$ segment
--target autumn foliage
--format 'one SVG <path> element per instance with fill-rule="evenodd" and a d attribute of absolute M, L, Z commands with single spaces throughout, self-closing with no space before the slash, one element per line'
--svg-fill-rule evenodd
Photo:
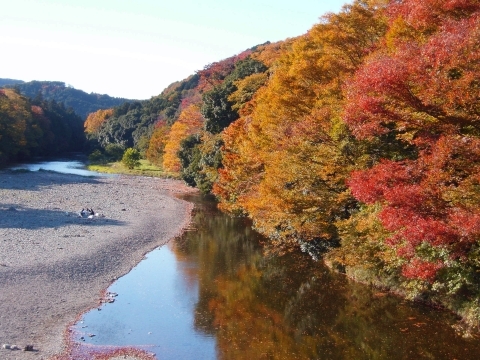
<path fill-rule="evenodd" d="M 252 217 L 257 229 L 267 235 L 275 247 L 298 246 L 313 255 L 330 248 L 326 258 L 342 266 L 365 267 L 375 274 L 393 279 L 412 297 L 422 294 L 478 294 L 480 219 L 480 138 L 479 123 L 480 5 L 475 1 L 431 1 L 356 1 L 338 14 L 327 15 L 305 35 L 291 41 L 281 49 L 279 58 L 272 63 L 268 81 L 258 86 L 255 78 L 242 80 L 231 100 L 239 99 L 253 87 L 257 89 L 240 111 L 241 117 L 222 132 L 224 142 L 222 167 L 213 189 L 223 210 Z"/>
<path fill-rule="evenodd" d="M 386 244 L 394 248 L 402 266 L 402 275 L 408 278 L 442 282 L 456 275 L 460 263 L 470 267 L 477 249 L 480 232 L 480 219 L 478 187 L 480 159 L 478 131 L 480 109 L 478 105 L 480 65 L 480 50 L 478 44 L 480 25 L 479 4 L 471 1 L 430 1 L 422 2 L 404 1 L 390 6 L 389 15 L 393 30 L 389 37 L 389 47 L 379 51 L 369 58 L 346 87 L 347 101 L 343 117 L 357 138 L 373 140 L 391 136 L 415 148 L 416 156 L 402 160 L 386 159 L 368 169 L 354 171 L 348 182 L 354 196 L 366 204 L 380 203 L 382 207 L 378 217 L 384 227 L 391 234 L 384 239 Z M 403 24 L 403 31 L 399 31 L 399 24 Z M 464 286 L 470 280 L 464 279 Z"/>
<path fill-rule="evenodd" d="M 70 109 L 66 109 L 64 105 L 52 100 L 48 101 L 40 99 L 31 100 L 10 89 L 1 89 L 0 94 L 0 166 L 16 161 L 28 160 L 34 156 L 43 156 L 59 154 L 69 151 L 81 151 L 85 141 L 82 119 Z"/>
<path fill-rule="evenodd" d="M 172 126 L 165 141 L 163 160 L 163 166 L 165 170 L 172 172 L 179 172 L 181 164 L 177 154 L 181 146 L 181 141 L 193 134 L 199 133 L 204 120 L 197 105 L 191 105 L 184 110 L 183 110 L 178 119 Z"/>
<path fill-rule="evenodd" d="M 109 117 L 113 115 L 113 109 L 106 109 L 104 110 L 99 110 L 95 112 L 89 114 L 84 124 L 86 134 L 87 133 L 93 133 L 97 131 L 101 126 Z"/>
<path fill-rule="evenodd" d="M 348 6 L 342 14 L 330 14 L 304 36 L 292 41 L 290 47 L 286 48 L 276 63 L 275 70 L 266 86 L 258 90 L 252 100 L 252 109 L 224 131 L 224 158 L 219 180 L 214 186 L 214 192 L 221 201 L 220 205 L 223 209 L 246 213 L 253 218 L 256 228 L 271 238 L 276 247 L 285 248 L 305 243 L 329 247 L 338 239 L 333 220 L 346 216 L 353 200 L 349 195 L 345 180 L 354 164 L 349 153 L 357 151 L 353 139 L 349 148 L 344 147 L 351 137 L 339 118 L 343 103 L 342 82 L 351 75 L 385 30 L 384 21 L 365 5 Z M 370 23 L 369 31 L 365 31 L 365 23 Z M 346 33 L 350 42 L 346 43 Z"/>
<path fill-rule="evenodd" d="M 148 160 L 152 163 L 160 166 L 163 162 L 163 156 L 164 152 L 165 144 L 167 140 L 167 136 L 169 131 L 169 127 L 165 121 L 158 121 L 155 125 L 154 130 L 149 140 L 148 147 L 145 155 Z"/>
<path fill-rule="evenodd" d="M 229 58 L 210 64 L 190 78 L 174 84 L 157 97 L 114 114 L 125 129 L 113 135 L 116 125 L 100 127 L 112 138 L 128 135 L 138 144 L 138 139 L 149 139 L 147 155 L 171 171 L 179 173 L 186 182 L 216 196 L 221 209 L 237 215 L 251 217 L 256 229 L 268 237 L 268 248 L 280 252 L 299 248 L 316 258 L 324 257 L 338 268 L 362 268 L 379 278 L 386 278 L 412 297 L 436 294 L 474 298 L 480 294 L 480 93 L 480 2 L 472 0 L 355 0 L 336 14 L 327 14 L 304 35 L 273 44 L 262 44 Z M 92 116 L 87 129 L 94 128 L 99 121 Z"/>

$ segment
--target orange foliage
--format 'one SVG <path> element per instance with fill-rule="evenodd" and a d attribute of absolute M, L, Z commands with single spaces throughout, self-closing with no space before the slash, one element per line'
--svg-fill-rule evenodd
<path fill-rule="evenodd" d="M 177 153 L 180 149 L 181 141 L 191 135 L 199 132 L 203 124 L 204 120 L 197 105 L 191 105 L 183 110 L 178 119 L 172 126 L 166 140 L 163 159 L 163 166 L 165 170 L 173 172 L 180 172 L 181 166 Z"/>
<path fill-rule="evenodd" d="M 114 110 L 113 109 L 109 109 L 103 110 L 102 109 L 95 112 L 89 114 L 84 124 L 85 132 L 89 134 L 95 133 L 108 118 L 112 116 Z"/>
<path fill-rule="evenodd" d="M 222 137 L 224 142 L 223 155 L 223 168 L 219 169 L 219 180 L 213 186 L 212 192 L 221 200 L 219 208 L 225 211 L 236 213 L 243 213 L 242 199 L 255 192 L 256 185 L 260 180 L 263 164 L 258 145 L 253 142 L 250 137 L 257 129 L 252 126 L 248 118 L 240 118 L 223 131 Z"/>
<path fill-rule="evenodd" d="M 335 229 L 332 219 L 342 216 L 350 200 L 344 181 L 353 165 L 348 156 L 343 151 L 343 144 L 349 137 L 338 118 L 343 105 L 342 81 L 351 75 L 383 34 L 386 28 L 384 20 L 371 9 L 361 3 L 346 7 L 341 14 L 328 16 L 305 35 L 294 40 L 289 51 L 279 58 L 267 86 L 259 90 L 254 97 L 255 106 L 250 114 L 232 124 L 224 133 L 224 157 L 219 179 L 213 190 L 221 202 L 221 207 L 228 210 L 247 213 L 253 219 L 256 228 L 270 237 L 275 244 L 281 246 L 286 244 L 319 239 L 329 240 L 335 237 Z"/>
<path fill-rule="evenodd" d="M 169 131 L 169 127 L 165 121 L 159 121 L 156 125 L 151 137 L 149 141 L 148 147 L 145 154 L 147 159 L 152 163 L 157 165 L 161 165 L 163 161 L 163 154 L 165 146 L 167 136 Z"/>
<path fill-rule="evenodd" d="M 202 92 L 206 92 L 212 89 L 216 86 L 222 83 L 226 76 L 232 72 L 235 66 L 238 61 L 243 60 L 249 56 L 252 52 L 251 50 L 247 50 L 239 54 L 223 60 L 208 65 L 202 70 L 197 73 L 200 77 L 199 83 L 197 89 Z"/>
<path fill-rule="evenodd" d="M 272 67 L 275 62 L 291 45 L 294 39 L 287 39 L 287 40 L 274 43 L 266 44 L 258 46 L 256 50 L 252 53 L 251 57 L 256 60 L 260 61 L 268 67 Z"/>

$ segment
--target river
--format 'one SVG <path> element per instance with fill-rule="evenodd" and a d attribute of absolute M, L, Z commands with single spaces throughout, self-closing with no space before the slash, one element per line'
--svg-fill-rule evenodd
<path fill-rule="evenodd" d="M 456 322 L 452 314 L 409 302 L 350 281 L 342 275 L 333 273 L 319 262 L 314 261 L 304 254 L 290 254 L 279 258 L 264 256 L 261 244 L 263 238 L 253 230 L 246 219 L 232 218 L 216 210 L 215 203 L 210 199 L 189 196 L 186 200 L 194 202 L 196 207 L 191 230 L 163 247 L 152 252 L 131 272 L 113 284 L 109 290 L 117 295 L 116 300 L 86 314 L 75 328 L 78 341 L 98 346 L 112 345 L 121 346 L 134 345 L 156 354 L 159 359 L 478 359 L 480 343 L 477 339 L 467 340 L 458 335 L 451 326 Z"/>
<path fill-rule="evenodd" d="M 52 159 L 43 158 L 33 162 L 23 163 L 8 167 L 12 170 L 43 171 L 51 171 L 68 174 L 73 174 L 83 176 L 112 176 L 109 174 L 102 174 L 92 171 L 86 169 L 84 161 L 86 157 L 79 154 L 71 154 L 67 157 L 61 158 L 56 157 Z"/>
<path fill-rule="evenodd" d="M 116 281 L 108 290 L 114 300 L 86 313 L 72 328 L 75 340 L 80 346 L 101 350 L 125 346 L 134 346 L 155 354 L 158 359 L 426 359 L 478 359 L 480 352 L 480 342 L 478 338 L 465 339 L 454 331 L 455 317 L 450 313 L 410 302 L 351 281 L 341 274 L 333 273 L 322 264 L 301 253 L 289 254 L 281 257 L 265 256 L 261 243 L 266 240 L 253 230 L 247 219 L 230 217 L 218 211 L 212 198 L 188 195 L 185 199 L 196 204 L 191 227 L 180 237 L 153 251 L 129 273 Z"/>

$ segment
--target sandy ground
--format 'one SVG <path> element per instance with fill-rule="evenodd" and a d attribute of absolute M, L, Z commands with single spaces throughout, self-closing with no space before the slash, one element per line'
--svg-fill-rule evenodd
<path fill-rule="evenodd" d="M 103 291 L 116 279 L 125 274 L 141 260 L 145 254 L 176 236 L 188 225 L 192 205 L 174 197 L 174 193 L 194 191 L 175 180 L 123 176 L 91 178 L 45 172 L 16 172 L 0 171 L 0 360 L 23 359 L 47 359 L 66 352 L 65 332 L 76 317 L 90 308 L 98 306 Z M 92 208 L 101 215 L 91 219 L 79 217 L 78 212 L 85 207 Z M 11 350 L 1 349 L 3 344 L 16 345 L 23 350 L 26 345 L 33 345 L 34 351 Z"/>

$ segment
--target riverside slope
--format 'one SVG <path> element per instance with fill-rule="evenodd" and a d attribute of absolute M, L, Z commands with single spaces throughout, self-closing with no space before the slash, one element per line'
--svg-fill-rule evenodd
<path fill-rule="evenodd" d="M 16 351 L 0 349 L 0 358 L 5 360 L 16 359 L 47 359 L 67 351 L 66 330 L 81 313 L 99 305 L 103 292 L 116 279 L 129 271 L 150 251 L 178 235 L 188 225 L 192 205 L 174 197 L 173 194 L 195 191 L 176 180 L 125 176 L 92 178 L 46 172 L 17 172 L 1 171 L 0 176 L 0 344 L 14 344 L 23 349 L 27 345 L 33 345 L 35 351 Z M 92 219 L 80 218 L 77 213 L 86 206 L 104 215 Z"/>

